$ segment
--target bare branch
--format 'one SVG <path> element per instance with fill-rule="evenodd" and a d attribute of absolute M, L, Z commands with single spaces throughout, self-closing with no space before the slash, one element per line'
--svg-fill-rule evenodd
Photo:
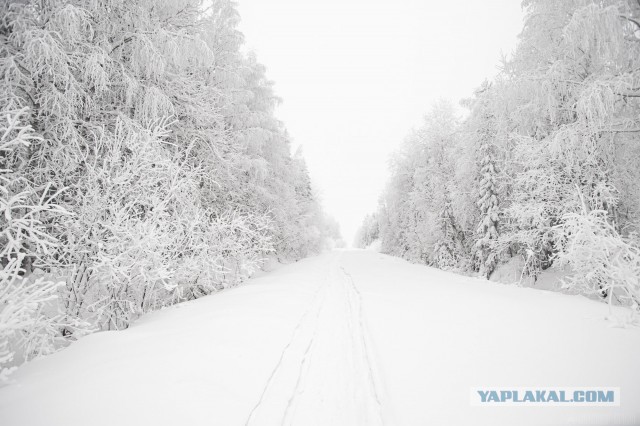
<path fill-rule="evenodd" d="M 613 91 L 614 94 L 621 96 L 625 98 L 630 97 L 639 97 L 640 99 L 640 92 L 621 92 Z"/>
<path fill-rule="evenodd" d="M 628 21 L 634 24 L 640 29 L 640 22 L 634 19 L 623 15 L 619 15 L 619 17 Z"/>
<path fill-rule="evenodd" d="M 123 39 L 120 43 L 116 45 L 110 50 L 109 54 L 113 53 L 116 50 L 120 47 L 127 43 L 128 43 L 133 39 L 133 35 Z"/>

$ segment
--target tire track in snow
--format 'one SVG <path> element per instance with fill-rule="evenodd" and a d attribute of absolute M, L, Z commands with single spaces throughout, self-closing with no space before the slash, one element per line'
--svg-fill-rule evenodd
<path fill-rule="evenodd" d="M 339 263 L 341 254 L 328 261 L 326 274 L 316 293 L 310 306 L 299 320 L 289 341 L 283 350 L 264 387 L 259 400 L 249 414 L 245 426 L 261 425 L 302 426 L 322 425 L 369 426 L 380 426 L 384 424 L 381 404 L 380 383 L 368 340 L 362 305 L 362 296 L 349 273 Z"/>
<path fill-rule="evenodd" d="M 315 345 L 319 322 L 319 317 L 314 330 L 314 333 L 306 349 L 302 360 L 293 392 L 288 401 L 282 420 L 282 426 L 293 423 L 291 419 L 295 415 L 297 407 L 296 402 L 298 396 L 303 392 L 308 374 L 309 368 L 311 364 L 314 346 Z"/>
<path fill-rule="evenodd" d="M 314 329 L 305 350 L 305 355 L 308 352 L 317 331 L 317 324 L 319 320 L 319 316 L 326 297 L 326 291 L 329 272 L 328 270 L 315 292 L 310 305 L 297 322 L 293 332 L 287 343 L 281 352 L 280 356 L 264 386 L 259 399 L 250 412 L 244 426 L 251 426 L 257 418 L 257 414 L 260 408 L 264 406 L 266 400 L 269 396 L 274 397 L 278 395 L 268 395 L 273 392 L 274 384 L 279 380 L 286 380 L 278 378 L 286 367 L 285 359 L 296 356 L 294 347 L 297 346 L 299 341 L 304 338 L 303 330 L 309 329 L 308 324 L 310 320 L 315 324 Z M 259 419 L 256 424 L 265 424 L 265 419 Z"/>
<path fill-rule="evenodd" d="M 381 386 L 377 368 L 370 348 L 369 339 L 369 334 L 365 324 L 362 303 L 362 295 L 356 285 L 351 274 L 348 273 L 345 268 L 341 266 L 340 268 L 346 280 L 347 284 L 346 293 L 349 300 L 349 307 L 353 317 L 353 308 L 355 307 L 357 312 L 355 313 L 356 331 L 352 335 L 356 344 L 360 344 L 360 349 L 363 355 L 365 367 L 367 372 L 370 395 L 373 398 L 376 409 L 377 419 L 382 426 L 384 423 L 382 414 L 381 393 L 379 390 Z"/>
<path fill-rule="evenodd" d="M 352 426 L 380 426 L 384 424 L 380 400 L 379 383 L 367 340 L 361 295 L 350 275 L 336 262 L 331 268 L 327 285 L 327 298 L 323 306 L 319 319 L 319 332 L 310 343 L 309 350 L 301 366 L 301 374 L 291 397 L 281 426 L 339 425 Z"/>

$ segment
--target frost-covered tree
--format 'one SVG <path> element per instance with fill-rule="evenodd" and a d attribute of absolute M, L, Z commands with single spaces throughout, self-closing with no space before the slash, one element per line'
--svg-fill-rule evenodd
<path fill-rule="evenodd" d="M 379 223 L 378 222 L 377 213 L 373 213 L 366 216 L 365 217 L 359 229 L 358 229 L 354 238 L 354 247 L 359 248 L 365 248 L 367 247 L 379 239 L 380 235 Z"/>
<path fill-rule="evenodd" d="M 476 98 L 473 102 L 471 114 L 467 121 L 470 139 L 475 153 L 475 161 L 478 172 L 476 179 L 477 191 L 477 205 L 479 216 L 474 245 L 474 266 L 482 276 L 489 277 L 498 262 L 497 250 L 495 246 L 499 235 L 499 219 L 500 211 L 498 185 L 498 172 L 497 167 L 498 157 L 497 152 L 498 134 L 494 106 L 491 99 L 492 93 L 490 84 L 486 82 L 476 94 Z"/>
<path fill-rule="evenodd" d="M 450 269 L 458 267 L 468 249 L 466 245 L 466 234 L 459 224 L 460 217 L 452 208 L 452 197 L 460 191 L 455 179 L 450 178 L 456 174 L 458 139 L 456 134 L 458 123 L 452 106 L 444 101 L 434 105 L 431 112 L 426 116 L 424 125 L 409 136 L 401 149 L 393 158 L 390 183 L 382 197 L 381 208 L 377 215 L 380 231 L 382 250 L 411 260 Z"/>
<path fill-rule="evenodd" d="M 611 224 L 618 229 L 627 228 L 630 224 L 620 212 L 627 210 L 623 205 L 635 197 L 619 192 L 625 185 L 622 176 L 635 167 L 628 163 L 621 169 L 617 160 L 628 147 L 627 139 L 636 137 L 638 104 L 634 92 L 638 75 L 638 56 L 637 27 L 633 22 L 640 9 L 636 2 L 546 1 L 525 2 L 528 13 L 521 43 L 507 69 L 511 82 L 510 93 L 521 100 L 514 119 L 514 158 L 522 170 L 513 174 L 513 195 L 506 211 L 509 225 L 505 235 L 516 252 L 526 253 L 538 270 L 550 267 L 556 255 L 561 255 L 561 247 L 554 238 L 552 228 L 562 225 L 566 216 L 581 212 L 583 198 L 589 209 L 608 211 Z"/>

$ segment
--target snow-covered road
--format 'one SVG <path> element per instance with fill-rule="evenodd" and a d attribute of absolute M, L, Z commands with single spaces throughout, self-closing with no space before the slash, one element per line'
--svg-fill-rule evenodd
<path fill-rule="evenodd" d="M 377 369 L 371 357 L 362 309 L 361 296 L 347 272 L 340 265 L 337 252 L 328 263 L 326 272 L 308 308 L 296 326 L 291 339 L 284 348 L 281 356 L 267 382 L 259 400 L 249 416 L 248 425 L 335 425 L 382 425 L 381 408 L 378 388 Z"/>
<path fill-rule="evenodd" d="M 356 425 L 597 424 L 640 424 L 640 331 L 636 328 L 612 328 L 606 320 L 607 306 L 582 298 L 498 284 L 435 270 L 369 251 L 336 251 L 293 264 L 249 281 L 246 285 L 145 316 L 127 331 L 94 334 L 56 354 L 30 363 L 15 374 L 15 384 L 0 389 L 0 425 L 177 425 L 347 425 Z M 477 407 L 469 404 L 470 387 L 515 387 L 620 387 L 621 407 Z"/>

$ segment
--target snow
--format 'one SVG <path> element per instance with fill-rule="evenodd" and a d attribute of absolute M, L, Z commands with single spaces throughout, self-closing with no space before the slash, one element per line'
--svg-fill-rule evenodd
<path fill-rule="evenodd" d="M 412 264 L 369 250 L 334 251 L 282 267 L 250 281 L 245 285 L 145 316 L 126 331 L 96 333 L 53 355 L 39 359 L 20 368 L 13 377 L 15 383 L 0 389 L 0 425 L 25 425 L 280 425 L 488 425 L 603 424 L 640 422 L 640 370 L 637 363 L 640 352 L 640 329 L 611 327 L 607 305 L 581 297 L 500 284 Z M 583 386 L 620 387 L 621 407 L 472 407 L 469 398 L 470 387 L 578 387 Z M 614 308 L 620 316 L 625 310 Z"/>
<path fill-rule="evenodd" d="M 512 284 L 525 287 L 532 287 L 541 290 L 555 291 L 573 294 L 577 294 L 577 290 L 570 290 L 562 287 L 562 281 L 567 279 L 571 275 L 571 271 L 568 266 L 558 267 L 554 266 L 539 273 L 536 279 L 523 273 L 526 263 L 522 256 L 518 255 L 513 257 L 503 264 L 498 265 L 490 277 L 490 280 L 505 284 Z"/>

